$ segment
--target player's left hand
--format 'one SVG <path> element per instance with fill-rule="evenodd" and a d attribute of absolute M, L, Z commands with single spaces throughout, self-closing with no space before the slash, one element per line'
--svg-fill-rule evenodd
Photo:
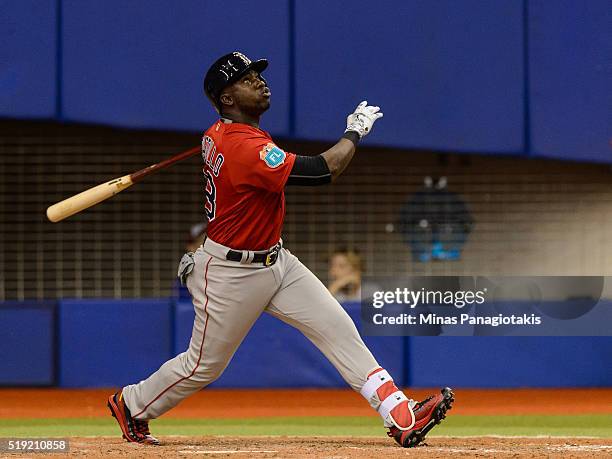
<path fill-rule="evenodd" d="M 383 114 L 378 106 L 371 106 L 367 105 L 367 101 L 362 101 L 357 107 L 354 112 L 347 117 L 347 127 L 345 132 L 352 131 L 357 132 L 357 133 L 361 139 L 370 132 L 376 120 L 383 117 Z"/>

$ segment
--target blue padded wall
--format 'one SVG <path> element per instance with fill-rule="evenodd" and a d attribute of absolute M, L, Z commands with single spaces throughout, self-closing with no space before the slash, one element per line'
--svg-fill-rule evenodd
<path fill-rule="evenodd" d="M 0 0 L 0 9 L 2 18 L 0 30 L 0 61 L 1 65 L 0 80 L 0 116 L 16 118 L 53 118 L 56 112 L 56 0 Z"/>
<path fill-rule="evenodd" d="M 533 0 L 528 2 L 530 94 L 532 151 L 534 155 L 577 160 L 612 162 L 612 3 L 608 0 L 593 0 L 585 1 L 563 0 L 553 2 L 542 0 Z"/>
<path fill-rule="evenodd" d="M 316 347 L 296 329 L 267 314 L 262 314 L 237 351 L 225 372 L 213 386 L 218 387 L 348 387 L 336 370 Z M 394 377 L 399 384 L 403 383 L 404 364 L 403 337 L 382 338 L 378 337 L 364 337 L 365 342 L 379 361 Z M 192 303 L 181 302 L 176 305 L 175 353 L 183 352 L 188 346 L 194 315 Z M 354 321 L 359 322 L 359 304 L 347 304 L 345 307 Z"/>
<path fill-rule="evenodd" d="M 612 385 L 612 337 L 414 337 L 409 340 L 410 366 L 408 378 L 411 387 L 426 387 L 446 385 L 460 387 L 599 387 Z"/>
<path fill-rule="evenodd" d="M 41 302 L 15 302 L 0 303 L 0 385 L 50 385 L 54 383 L 55 369 L 55 301 Z"/>
<path fill-rule="evenodd" d="M 128 2 L 121 0 L 110 0 L 102 2 L 84 2 L 76 0 L 65 0 L 63 21 L 64 57 L 64 111 L 66 119 L 124 126 L 187 130 L 205 130 L 217 117 L 203 93 L 203 76 L 209 65 L 220 55 L 240 49 L 252 58 L 269 57 L 270 66 L 265 75 L 271 85 L 273 105 L 262 124 L 263 128 L 275 134 L 286 134 L 288 129 L 287 103 L 289 95 L 288 61 L 289 57 L 288 32 L 288 0 L 254 2 L 243 0 L 231 2 L 185 0 L 173 5 L 166 1 Z"/>
<path fill-rule="evenodd" d="M 547 2 L 543 0 L 482 2 L 477 0 L 425 2 L 417 0 L 372 2 L 354 0 L 349 12 L 341 2 L 280 0 L 217 2 L 210 0 L 185 0 L 170 7 L 162 0 L 144 2 L 56 0 L 0 0 L 3 21 L 1 30 L 0 118 L 51 118 L 141 128 L 203 131 L 217 117 L 202 92 L 202 76 L 212 59 L 237 48 L 254 57 L 269 57 L 271 65 L 265 74 L 273 91 L 271 111 L 263 118 L 262 127 L 277 136 L 334 141 L 343 131 L 345 117 L 363 97 L 382 106 L 386 116 L 366 142 L 397 147 L 539 156 L 584 161 L 612 162 L 611 130 L 612 108 L 612 17 L 609 0 Z"/>
<path fill-rule="evenodd" d="M 98 387 L 121 386 L 131 383 L 135 383 L 145 378 L 171 357 L 172 345 L 172 304 L 169 299 L 97 300 L 74 300 L 60 300 L 59 321 L 59 385 L 65 387 Z"/>
<path fill-rule="evenodd" d="M 523 61 L 522 2 L 514 0 L 487 2 L 478 0 L 425 2 L 413 0 L 388 2 L 352 1 L 349 9 L 344 2 L 312 1 L 296 3 L 296 90 L 297 136 L 304 138 L 335 140 L 342 135 L 346 117 L 362 99 L 381 106 L 385 116 L 367 140 L 377 144 L 451 150 L 468 150 L 486 153 L 503 152 L 517 153 L 523 151 Z"/>
<path fill-rule="evenodd" d="M 0 385 L 51 385 L 57 382 L 62 387 L 89 387 L 120 386 L 146 378 L 168 359 L 187 348 L 194 316 L 191 303 L 180 302 L 174 307 L 169 299 L 131 300 L 107 300 L 62 300 L 59 305 L 58 324 L 55 323 L 55 302 L 7 302 L 0 304 L 0 362 Z M 420 387 L 448 385 L 458 387 L 583 387 L 612 386 L 612 337 L 365 337 L 364 340 L 382 366 L 389 370 L 399 384 Z M 344 381 L 320 352 L 296 330 L 265 313 L 254 326 L 223 375 L 213 386 L 220 387 L 346 387 Z M 359 324 L 359 304 L 345 304 L 350 316 Z M 55 340 L 56 324 L 59 336 Z"/>

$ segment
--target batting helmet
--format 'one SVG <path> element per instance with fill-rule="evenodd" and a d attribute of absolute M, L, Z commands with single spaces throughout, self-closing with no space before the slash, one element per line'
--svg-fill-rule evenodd
<path fill-rule="evenodd" d="M 207 72 L 204 81 L 204 91 L 215 107 L 220 108 L 220 103 L 219 98 L 223 89 L 233 83 L 250 70 L 254 70 L 259 73 L 263 72 L 268 66 L 268 60 L 262 59 L 252 61 L 242 53 L 238 52 L 233 52 L 223 56 L 213 63 Z"/>

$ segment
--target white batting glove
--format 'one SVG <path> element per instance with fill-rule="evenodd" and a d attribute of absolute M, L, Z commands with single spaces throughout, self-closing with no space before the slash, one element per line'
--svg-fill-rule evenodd
<path fill-rule="evenodd" d="M 383 117 L 383 113 L 379 111 L 381 107 L 375 106 L 368 106 L 366 101 L 362 101 L 357 107 L 354 112 L 347 117 L 347 127 L 345 132 L 352 131 L 357 132 L 360 138 L 362 138 L 370 132 L 375 121 L 378 119 Z"/>

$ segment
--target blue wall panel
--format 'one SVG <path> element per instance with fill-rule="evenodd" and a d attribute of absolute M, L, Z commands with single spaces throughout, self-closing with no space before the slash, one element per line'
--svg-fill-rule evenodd
<path fill-rule="evenodd" d="M 59 342 L 60 364 L 59 385 L 65 387 L 97 387 L 120 386 L 136 382 L 147 377 L 171 356 L 172 344 L 172 303 L 168 299 L 101 300 L 64 300 L 60 301 L 59 322 L 60 338 Z"/>
<path fill-rule="evenodd" d="M 420 337 L 410 338 L 410 368 L 408 378 L 412 386 L 419 387 L 443 386 L 470 387 L 593 387 L 612 386 L 612 337 L 473 337 Z"/>
<path fill-rule="evenodd" d="M 54 381 L 55 353 L 55 319 L 54 315 L 55 307 L 55 302 L 7 302 L 0 304 L 0 385 L 51 385 Z"/>
<path fill-rule="evenodd" d="M 187 0 L 172 4 L 166 1 L 128 2 L 117 0 L 90 2 L 66 0 L 64 4 L 64 111 L 67 119 L 134 127 L 154 127 L 184 130 L 205 130 L 217 117 L 203 93 L 203 76 L 209 65 L 220 55 L 240 49 L 252 58 L 268 57 L 271 65 L 265 74 L 272 88 L 272 107 L 262 123 L 263 128 L 275 134 L 285 134 L 288 129 L 287 102 L 289 97 L 288 58 L 288 1 L 274 1 L 252 2 L 245 0 L 230 2 Z"/>
<path fill-rule="evenodd" d="M 215 387 L 348 387 L 336 370 L 316 347 L 297 330 L 273 317 L 263 313 L 245 339 L 226 370 L 217 382 L 212 385 Z M 394 377 L 399 384 L 403 383 L 404 364 L 403 337 L 365 337 L 365 342 L 380 362 Z M 175 353 L 183 352 L 188 346 L 194 315 L 192 303 L 180 302 L 176 308 Z M 346 305 L 347 310 L 355 322 L 359 322 L 359 305 Z"/>
<path fill-rule="evenodd" d="M 480 337 L 406 337 L 408 354 L 403 337 L 364 337 L 365 342 L 382 365 L 389 370 L 399 384 L 417 387 L 448 385 L 458 387 L 599 387 L 612 386 L 612 337 Z M 193 308 L 190 303 L 178 303 L 174 318 L 171 300 L 62 300 L 59 307 L 59 363 L 58 384 L 65 387 L 121 386 L 145 378 L 173 355 L 186 349 L 193 321 Z M 319 351 L 296 330 L 264 313 L 248 336 L 215 387 L 346 387 L 344 381 Z M 0 304 L 0 362 L 0 385 L 48 385 L 54 383 L 55 349 L 54 302 L 8 302 Z M 347 304 L 346 308 L 353 319 L 359 324 L 359 305 Z"/>
<path fill-rule="evenodd" d="M 385 116 L 377 125 L 369 140 L 374 143 L 405 147 L 492 152 L 523 152 L 523 55 L 522 2 L 513 0 L 485 2 L 479 0 L 426 2 L 413 0 L 400 2 L 356 0 L 350 4 L 314 0 L 296 3 L 297 134 L 301 137 L 335 140 L 343 133 L 346 117 L 363 98 L 381 106 Z"/>
<path fill-rule="evenodd" d="M 608 0 L 579 1 L 569 0 L 554 1 L 534 0 L 529 2 L 529 51 L 531 127 L 532 148 L 534 155 L 580 160 L 612 162 L 612 3 Z"/>
<path fill-rule="evenodd" d="M 1 21 L 0 32 L 0 67 L 0 116 L 18 118 L 50 118 L 55 115 L 56 95 L 56 0 L 0 0 Z"/>

